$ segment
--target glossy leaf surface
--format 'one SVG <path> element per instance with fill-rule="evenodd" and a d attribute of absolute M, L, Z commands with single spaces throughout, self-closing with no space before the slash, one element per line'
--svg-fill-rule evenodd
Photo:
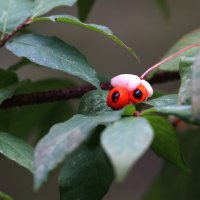
<path fill-rule="evenodd" d="M 31 173 L 33 170 L 33 149 L 30 145 L 26 143 L 22 140 L 7 133 L 1 132 L 0 133 L 0 153 L 2 154 L 9 159 L 14 161 L 18 164 L 24 167 L 30 171 Z"/>
<path fill-rule="evenodd" d="M 113 178 L 113 172 L 111 167 L 101 148 L 97 147 L 94 150 L 86 146 L 82 146 L 82 147 L 78 149 L 66 158 L 62 169 L 59 176 L 59 180 L 60 196 L 61 200 L 74 200 L 78 199 L 83 200 L 101 200 L 102 198 L 108 190 L 112 182 Z"/>
<path fill-rule="evenodd" d="M 37 16 L 41 15 L 48 12 L 49 11 L 56 7 L 61 6 L 72 6 L 78 1 L 76 0 L 35 0 L 34 2 L 33 15 L 34 17 Z"/>
<path fill-rule="evenodd" d="M 45 21 L 60 22 L 72 24 L 78 26 L 83 27 L 87 29 L 92 30 L 106 36 L 107 37 L 113 40 L 114 42 L 128 50 L 131 53 L 138 59 L 134 51 L 124 43 L 124 42 L 114 35 L 112 31 L 108 27 L 96 24 L 87 24 L 82 22 L 77 18 L 73 16 L 67 15 L 57 15 L 53 16 L 46 17 L 34 18 L 33 20 L 34 22 L 41 21 Z"/>
<path fill-rule="evenodd" d="M 89 14 L 89 13 L 91 10 L 95 2 L 95 0 L 78 0 L 78 9 L 79 19 L 84 22 L 87 18 Z"/>
<path fill-rule="evenodd" d="M 144 117 L 149 121 L 151 125 L 154 130 L 154 138 L 153 142 L 151 146 L 153 150 L 157 155 L 161 157 L 167 161 L 172 163 L 181 168 L 188 171 L 189 169 L 184 160 L 180 149 L 180 145 L 178 139 L 177 134 L 171 124 L 165 119 L 161 117 L 157 116 L 148 116 L 148 115 Z"/>
<path fill-rule="evenodd" d="M 135 118 L 131 117 L 129 118 L 125 118 L 111 125 L 103 131 L 101 139 L 101 143 L 103 148 L 108 156 L 113 166 L 115 172 L 115 176 L 117 181 L 122 181 L 125 177 L 131 168 L 136 162 L 145 152 L 151 144 L 153 137 L 153 131 L 150 125 L 146 119 L 142 118 Z"/>
<path fill-rule="evenodd" d="M 94 115 L 98 113 L 102 113 L 108 111 L 112 111 L 112 109 L 111 108 L 107 106 L 106 100 L 108 92 L 106 91 L 102 91 L 102 96 L 97 92 L 99 91 L 92 91 L 87 93 L 83 96 L 79 105 L 79 113 L 81 114 L 90 115 Z"/>
<path fill-rule="evenodd" d="M 67 44 L 63 41 L 55 37 L 50 37 L 33 34 L 24 34 L 23 36 L 19 36 L 15 38 L 5 46 L 14 54 L 19 57 L 25 57 L 35 63 L 55 70 L 59 70 L 64 72 L 78 77 L 96 86 L 100 90 L 99 80 L 98 79 L 95 70 L 92 69 L 88 63 L 86 58 L 75 48 Z"/>
<path fill-rule="evenodd" d="M 35 169 L 34 175 L 35 181 L 35 188 L 38 189 L 41 185 L 47 178 L 49 172 L 53 170 L 56 166 L 64 160 L 66 156 L 72 152 L 86 140 L 90 135 L 93 130 L 99 125 L 105 125 L 120 119 L 122 111 L 118 111 L 114 112 L 108 112 L 98 115 L 94 116 L 76 115 L 69 120 L 65 122 L 54 125 L 46 136 L 40 140 L 36 147 L 34 159 Z"/>
<path fill-rule="evenodd" d="M 183 148 L 184 154 L 191 167 L 192 172 L 188 173 L 180 170 L 170 164 L 166 164 L 153 185 L 152 186 L 149 192 L 144 199 L 145 200 L 181 200 L 196 199 L 200 196 L 200 192 L 199 188 L 200 184 L 199 173 L 200 164 L 199 159 L 200 144 L 199 129 L 194 130 L 189 130 L 180 136 Z"/>
<path fill-rule="evenodd" d="M 1 0 L 0 4 L 0 32 L 6 33 L 10 33 L 11 32 L 18 26 L 23 23 L 26 19 L 32 15 L 33 0 Z"/>

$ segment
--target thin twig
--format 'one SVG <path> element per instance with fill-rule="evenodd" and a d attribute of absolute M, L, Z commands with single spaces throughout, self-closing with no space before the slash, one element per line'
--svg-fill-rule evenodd
<path fill-rule="evenodd" d="M 74 98 L 79 98 L 85 94 L 87 92 L 95 89 L 95 87 L 90 85 L 86 85 L 88 86 L 76 87 L 67 89 L 63 89 L 53 90 L 42 92 L 38 92 L 25 94 L 15 95 L 11 98 L 4 101 L 0 106 L 0 108 L 18 107 L 26 105 L 39 104 L 44 103 L 57 101 L 66 100 Z"/>
<path fill-rule="evenodd" d="M 22 67 L 31 63 L 32 62 L 25 58 L 23 58 L 16 63 L 12 65 L 7 69 L 10 71 L 16 71 Z"/>
<path fill-rule="evenodd" d="M 86 93 L 97 88 L 91 85 L 87 85 L 85 86 L 76 87 L 65 89 L 61 89 L 53 90 L 42 92 L 38 92 L 25 94 L 15 95 L 9 99 L 5 100 L 0 106 L 0 108 L 20 107 L 21 106 L 38 104 L 57 101 L 67 100 L 81 97 Z M 161 83 L 169 81 L 171 81 L 179 79 L 179 74 L 175 72 L 163 72 L 156 75 L 151 79 L 148 81 L 152 84 Z M 112 88 L 110 84 L 108 83 L 102 83 L 100 87 L 104 90 L 108 90 Z"/>
<path fill-rule="evenodd" d="M 31 18 L 27 18 L 24 22 L 14 29 L 13 32 L 7 35 L 1 40 L 0 41 L 0 48 L 2 48 L 6 43 L 6 42 L 16 35 L 18 32 L 19 31 L 22 29 L 31 22 L 32 19 Z"/>
<path fill-rule="evenodd" d="M 142 74 L 140 78 L 143 79 L 144 79 L 147 74 L 153 70 L 159 67 L 163 64 L 175 57 L 193 48 L 198 47 L 200 46 L 200 43 L 197 43 L 187 46 L 184 48 L 178 51 L 164 59 L 157 63 L 151 67 L 147 68 L 149 69 L 147 70 Z"/>

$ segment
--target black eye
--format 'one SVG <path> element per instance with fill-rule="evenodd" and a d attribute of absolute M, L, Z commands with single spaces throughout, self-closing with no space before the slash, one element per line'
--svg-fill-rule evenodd
<path fill-rule="evenodd" d="M 133 95 L 136 100 L 137 99 L 141 99 L 143 94 L 141 90 L 137 89 L 133 92 Z"/>
<path fill-rule="evenodd" d="M 120 96 L 120 93 L 116 91 L 116 92 L 113 93 L 111 98 L 112 98 L 113 103 L 114 102 L 117 102 Z"/>

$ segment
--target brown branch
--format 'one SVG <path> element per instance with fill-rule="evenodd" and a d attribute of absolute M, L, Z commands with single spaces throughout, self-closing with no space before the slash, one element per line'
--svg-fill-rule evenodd
<path fill-rule="evenodd" d="M 66 89 L 53 90 L 42 92 L 38 92 L 25 94 L 15 95 L 11 98 L 6 100 L 1 104 L 0 108 L 18 107 L 26 105 L 37 104 L 56 101 L 67 100 L 73 98 L 79 98 L 85 94 L 87 92 L 95 89 L 95 87 L 90 85 L 86 85 L 88 86 L 77 87 Z"/>
<path fill-rule="evenodd" d="M 0 41 L 0 48 L 2 48 L 6 43 L 6 42 L 16 35 L 18 32 L 19 31 L 22 29 L 31 22 L 32 19 L 31 18 L 27 18 L 24 22 L 14 29 L 13 32 L 7 35 L 1 40 Z"/>
<path fill-rule="evenodd" d="M 83 96 L 86 93 L 90 91 L 95 89 L 95 87 L 91 85 L 85 85 L 87 86 L 73 87 L 75 88 L 63 89 L 53 90 L 42 92 L 38 92 L 26 94 L 15 95 L 9 99 L 5 100 L 0 106 L 0 108 L 18 107 L 26 105 L 40 104 L 43 103 L 52 102 L 56 101 L 67 100 L 75 98 L 79 98 Z M 164 72 L 160 73 L 159 73 L 149 80 L 150 84 L 161 83 L 179 79 L 179 74 L 176 72 Z M 102 83 L 100 87 L 104 90 L 108 90 L 112 88 L 110 84 L 106 83 Z"/>

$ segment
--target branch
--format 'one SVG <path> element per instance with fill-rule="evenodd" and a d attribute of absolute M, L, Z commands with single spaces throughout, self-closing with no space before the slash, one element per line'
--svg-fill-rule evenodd
<path fill-rule="evenodd" d="M 31 18 L 27 18 L 24 22 L 14 29 L 13 32 L 7 35 L 1 40 L 0 41 L 0 48 L 2 48 L 6 43 L 6 42 L 16 35 L 18 32 L 19 31 L 22 29 L 32 21 L 32 19 Z"/>
<path fill-rule="evenodd" d="M 96 88 L 88 84 L 88 86 L 76 87 L 68 89 L 50 90 L 51 91 L 40 92 L 25 94 L 15 95 L 11 98 L 6 100 L 1 104 L 0 108 L 17 107 L 18 105 L 18 107 L 26 105 L 37 104 L 43 103 L 56 101 L 67 100 L 73 98 L 79 98 L 85 94 L 87 92 Z"/>
<path fill-rule="evenodd" d="M 85 85 L 87 86 L 73 87 L 75 88 L 63 89 L 53 90 L 42 92 L 38 92 L 26 94 L 15 95 L 9 99 L 5 100 L 0 106 L 0 108 L 18 107 L 26 105 L 40 104 L 43 103 L 58 101 L 67 100 L 75 98 L 79 98 L 83 96 L 86 93 L 97 88 L 91 85 Z M 153 78 L 149 79 L 149 82 L 152 84 L 165 82 L 179 79 L 179 74 L 176 72 L 161 72 L 156 74 Z M 113 87 L 108 83 L 102 83 L 100 87 L 104 90 L 109 90 Z"/>

